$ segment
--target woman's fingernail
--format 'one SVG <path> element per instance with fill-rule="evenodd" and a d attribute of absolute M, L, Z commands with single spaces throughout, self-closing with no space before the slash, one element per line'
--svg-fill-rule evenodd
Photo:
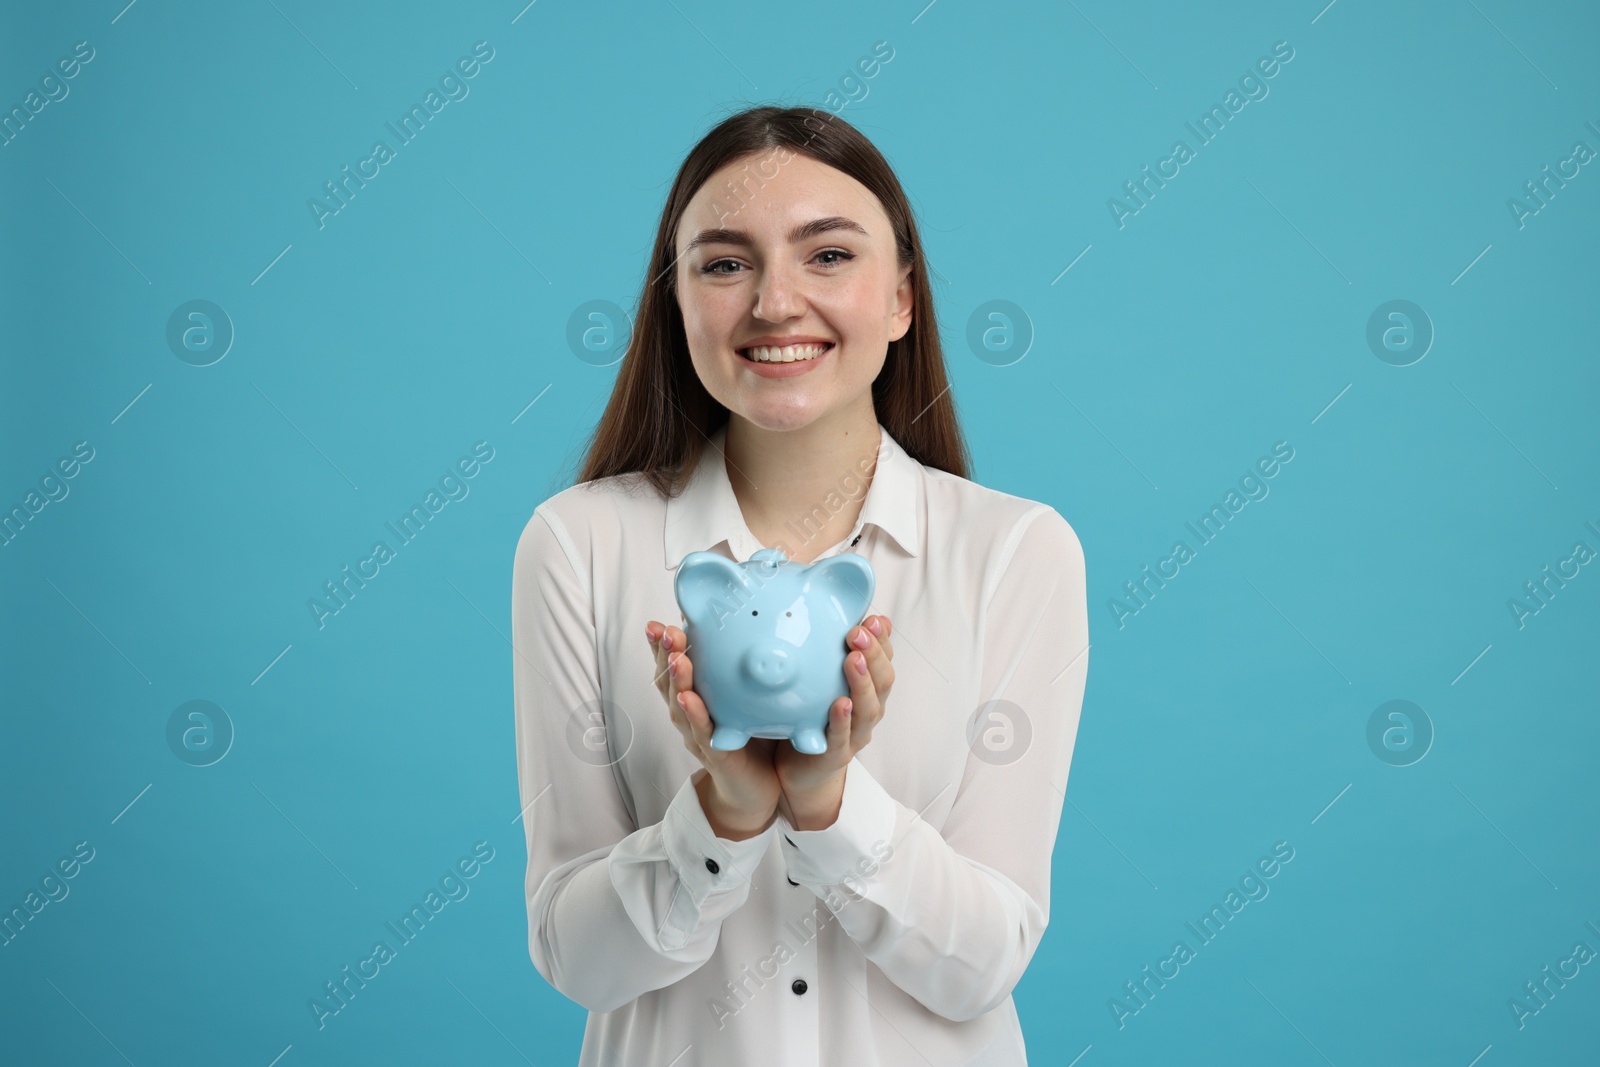
<path fill-rule="evenodd" d="M 676 700 L 681 709 L 686 710 L 686 698 L 684 692 L 679 692 L 676 697 Z"/>
<path fill-rule="evenodd" d="M 849 698 L 845 698 L 843 708 L 843 712 L 846 717 L 850 715 L 853 709 L 853 703 Z"/>
<path fill-rule="evenodd" d="M 672 638 L 670 632 L 663 634 L 661 641 L 663 648 L 669 650 L 672 648 Z"/>
<path fill-rule="evenodd" d="M 872 630 L 873 634 L 882 637 L 882 626 L 881 622 L 877 617 L 873 617 L 866 625 Z"/>
<path fill-rule="evenodd" d="M 867 668 L 865 656 L 861 655 L 857 663 L 857 670 L 859 674 L 865 675 L 867 672 Z"/>
<path fill-rule="evenodd" d="M 864 629 L 858 631 L 857 635 L 854 642 L 857 647 L 861 649 L 867 648 L 870 643 L 870 639 Z"/>

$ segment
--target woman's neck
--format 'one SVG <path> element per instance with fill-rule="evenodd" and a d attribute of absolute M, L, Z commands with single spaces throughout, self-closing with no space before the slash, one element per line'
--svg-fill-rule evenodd
<path fill-rule="evenodd" d="M 790 431 L 769 431 L 737 415 L 730 415 L 724 446 L 728 477 L 748 528 L 764 547 L 786 546 L 792 559 L 806 563 L 845 537 L 855 525 L 875 470 L 881 434 L 871 405 Z"/>

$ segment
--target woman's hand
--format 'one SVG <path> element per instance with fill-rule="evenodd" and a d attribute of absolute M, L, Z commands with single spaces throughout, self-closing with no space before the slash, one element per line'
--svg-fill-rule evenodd
<path fill-rule="evenodd" d="M 823 829 L 833 824 L 842 801 L 845 768 L 855 754 L 870 742 L 873 728 L 882 720 L 893 681 L 891 623 L 887 616 L 871 616 L 847 635 L 848 652 L 843 665 L 851 693 L 830 706 L 826 752 L 815 755 L 801 754 L 786 739 L 778 745 L 773 764 L 783 792 L 777 810 L 798 830 Z"/>
<path fill-rule="evenodd" d="M 682 735 L 685 747 L 705 766 L 710 778 L 696 784 L 702 807 L 717 836 L 730 840 L 743 840 L 761 833 L 772 822 L 782 792 L 773 763 L 776 739 L 752 738 L 740 749 L 728 752 L 711 748 L 710 740 L 713 728 L 707 707 L 693 688 L 693 666 L 686 652 L 688 641 L 682 628 L 647 621 L 647 637 L 656 657 L 656 685 L 666 700 L 672 722 Z"/>

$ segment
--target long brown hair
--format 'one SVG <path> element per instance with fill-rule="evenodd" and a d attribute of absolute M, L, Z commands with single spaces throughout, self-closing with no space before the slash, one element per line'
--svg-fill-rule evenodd
<path fill-rule="evenodd" d="M 923 464 L 967 478 L 970 460 L 950 394 L 926 262 L 910 204 L 894 172 L 876 147 L 850 123 L 810 107 L 756 106 L 731 114 L 699 141 L 684 160 L 666 200 L 630 337 L 608 404 L 590 438 L 577 484 L 634 472 L 666 497 L 680 493 L 711 434 L 728 422 L 730 412 L 705 389 L 693 367 L 675 291 L 675 239 L 684 212 L 694 194 L 720 168 L 731 161 L 780 148 L 802 154 L 853 177 L 878 197 L 893 228 L 900 267 L 910 265 L 913 290 L 912 320 L 905 336 L 889 343 L 884 366 L 871 388 L 876 417 L 907 453 Z"/>

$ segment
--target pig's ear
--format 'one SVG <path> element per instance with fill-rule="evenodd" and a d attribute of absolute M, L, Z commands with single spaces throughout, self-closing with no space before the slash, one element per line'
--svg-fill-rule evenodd
<path fill-rule="evenodd" d="M 865 616 L 875 591 L 875 576 L 872 567 L 862 556 L 854 553 L 842 553 L 811 565 L 806 572 L 804 592 L 823 596 L 835 604 L 847 623 L 853 625 Z"/>
<path fill-rule="evenodd" d="M 719 554 L 706 551 L 695 551 L 685 556 L 677 569 L 674 582 L 675 595 L 682 612 L 690 621 L 703 621 L 712 617 L 711 605 L 725 601 L 746 587 L 746 579 L 743 569 L 738 564 Z"/>

